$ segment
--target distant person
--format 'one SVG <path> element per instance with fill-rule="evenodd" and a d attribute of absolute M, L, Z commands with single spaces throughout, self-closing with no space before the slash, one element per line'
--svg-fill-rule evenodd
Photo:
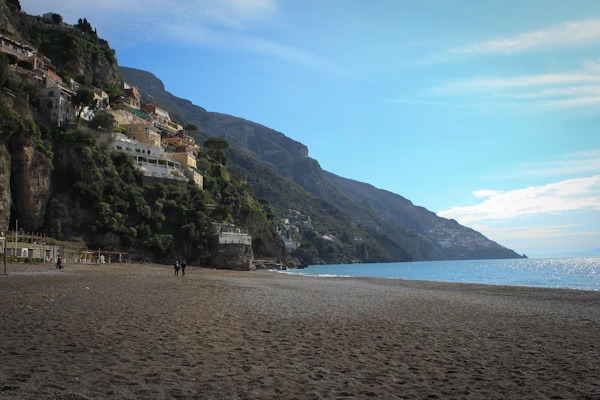
<path fill-rule="evenodd" d="M 56 267 L 57 269 L 61 269 L 62 267 L 62 259 L 60 255 L 58 255 L 57 260 Z"/>
<path fill-rule="evenodd" d="M 186 275 L 185 274 L 186 263 L 184 262 L 182 262 L 181 265 L 182 276 Z"/>
<path fill-rule="evenodd" d="M 174 264 L 175 277 L 176 276 L 179 274 L 180 265 L 177 259 Z"/>

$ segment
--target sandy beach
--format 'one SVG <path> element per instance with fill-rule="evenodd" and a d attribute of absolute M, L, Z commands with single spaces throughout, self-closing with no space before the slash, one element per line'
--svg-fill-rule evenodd
<path fill-rule="evenodd" d="M 170 266 L 144 265 L 69 265 L 59 271 L 46 264 L 26 265 L 8 265 L 8 276 L 0 276 L 0 399 L 335 399 L 358 398 L 455 399 L 600 399 L 600 292 L 349 278 L 314 278 L 263 271 L 241 272 L 188 268 L 185 277 L 174 276 Z"/>

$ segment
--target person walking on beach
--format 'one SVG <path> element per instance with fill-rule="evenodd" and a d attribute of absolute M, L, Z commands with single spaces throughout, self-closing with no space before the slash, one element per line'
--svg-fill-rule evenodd
<path fill-rule="evenodd" d="M 185 272 L 186 264 L 185 262 L 182 262 L 181 265 L 182 276 L 185 276 Z"/>
<path fill-rule="evenodd" d="M 174 266 L 175 275 L 176 277 L 179 273 L 180 265 L 178 261 L 179 260 L 176 260 Z"/>

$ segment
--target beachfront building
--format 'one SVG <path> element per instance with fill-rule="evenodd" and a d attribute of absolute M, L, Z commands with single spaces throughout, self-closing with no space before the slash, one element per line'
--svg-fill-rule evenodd
<path fill-rule="evenodd" d="M 255 265 L 253 264 L 254 256 L 252 246 L 252 238 L 249 234 L 242 233 L 240 229 L 231 224 L 213 223 L 213 227 L 214 233 L 217 238 L 217 244 L 208 261 L 208 265 L 215 268 L 224 269 L 247 270 L 255 270 Z"/>
<path fill-rule="evenodd" d="M 218 238 L 218 244 L 232 244 L 251 245 L 252 238 L 249 234 L 242 233 L 240 228 L 235 227 L 235 225 L 226 223 L 213 223 L 213 229 Z"/>

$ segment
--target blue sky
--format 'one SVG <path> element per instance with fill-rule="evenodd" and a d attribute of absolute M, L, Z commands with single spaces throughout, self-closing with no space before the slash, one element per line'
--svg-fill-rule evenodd
<path fill-rule="evenodd" d="M 120 65 L 148 70 L 159 77 L 169 91 L 211 111 L 230 114 L 263 124 L 307 145 L 310 156 L 318 160 L 324 169 L 401 195 L 445 217 L 452 218 L 523 254 L 544 254 L 600 248 L 600 2 L 596 0 L 418 0 L 143 0 L 83 2 L 79 0 L 20 0 L 24 11 L 36 15 L 51 11 L 61 14 L 69 24 L 84 16 L 115 49 Z"/>

